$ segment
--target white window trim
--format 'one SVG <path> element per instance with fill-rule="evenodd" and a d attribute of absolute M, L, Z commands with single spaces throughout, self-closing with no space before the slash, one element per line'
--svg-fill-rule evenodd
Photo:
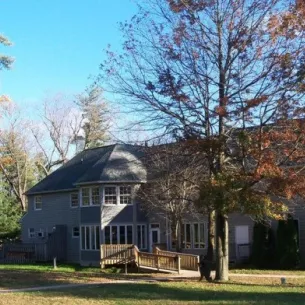
<path fill-rule="evenodd" d="M 139 223 L 137 223 L 136 226 L 136 230 L 137 244 L 140 250 L 147 250 L 148 248 L 148 232 L 147 230 L 148 228 L 147 224 Z M 139 244 L 138 237 L 138 226 L 144 226 L 144 239 L 146 246 L 146 247 L 141 248 Z M 142 236 L 142 233 L 141 234 Z"/>
<path fill-rule="evenodd" d="M 95 252 L 100 251 L 101 243 L 101 228 L 100 224 L 83 224 L 79 227 L 80 229 L 80 239 L 79 237 L 80 243 L 80 250 L 83 251 L 93 251 Z M 82 249 L 82 227 L 89 227 L 89 232 L 90 230 L 89 237 L 89 248 L 91 249 Z M 92 249 L 91 229 L 91 228 L 93 225 L 94 227 L 94 239 L 96 242 L 96 227 L 100 228 L 99 229 L 100 234 L 99 243 L 99 248 L 97 249 Z M 85 233 L 85 246 L 86 244 L 86 238 L 87 238 Z"/>
<path fill-rule="evenodd" d="M 70 208 L 74 209 L 79 207 L 80 203 L 80 196 L 79 192 L 74 192 L 70 193 Z M 73 195 L 76 194 L 78 195 L 78 202 L 77 206 L 72 206 L 72 195 Z"/>
<path fill-rule="evenodd" d="M 80 191 L 80 197 L 79 201 L 80 203 L 80 207 L 84 208 L 91 207 L 97 207 L 101 205 L 101 190 L 100 186 L 90 186 L 92 187 L 87 186 L 86 187 L 82 187 Z M 99 204 L 92 204 L 92 188 L 98 188 L 99 190 Z M 82 192 L 84 188 L 87 189 L 88 187 L 89 191 L 89 205 L 83 205 L 83 199 Z"/>
<path fill-rule="evenodd" d="M 37 211 L 42 210 L 42 196 L 38 195 L 40 196 L 34 196 L 34 210 Z M 38 197 L 40 197 L 40 201 L 41 207 L 39 208 L 36 207 L 37 202 L 36 199 Z"/>
<path fill-rule="evenodd" d="M 72 229 L 72 238 L 76 239 L 79 238 L 80 238 L 81 233 L 80 226 L 73 226 Z M 74 228 L 78 228 L 79 230 L 79 235 L 78 236 L 74 236 Z"/>
<path fill-rule="evenodd" d="M 31 239 L 35 238 L 36 237 L 36 233 L 35 228 L 29 228 L 28 229 L 28 238 Z M 31 236 L 31 234 L 30 229 L 31 229 L 35 230 L 31 233 L 33 233 L 33 236 Z"/>
<path fill-rule="evenodd" d="M 111 184 L 103 186 L 102 191 L 102 205 L 107 206 L 132 206 L 133 204 L 133 187 L 130 185 L 112 185 Z M 105 204 L 105 187 L 115 187 L 116 189 L 116 204 Z M 130 187 L 131 189 L 131 196 L 130 194 L 131 199 L 131 203 L 129 204 L 121 204 L 120 201 L 120 187 L 123 187 L 121 186 Z"/>
<path fill-rule="evenodd" d="M 179 237 L 180 243 L 180 245 L 183 246 L 183 242 L 186 240 L 186 225 L 190 225 L 190 248 L 183 248 L 181 249 L 190 250 L 202 250 L 207 248 L 207 223 L 205 222 L 187 222 L 182 224 L 184 232 L 184 241 L 182 240 L 181 239 L 181 232 Z M 204 244 L 205 244 L 203 248 L 196 248 L 194 247 L 195 243 L 194 224 L 198 224 L 199 234 L 198 239 L 199 237 L 199 245 L 200 243 L 200 224 L 203 224 L 204 226 Z M 171 243 L 172 245 L 172 240 Z"/>
<path fill-rule="evenodd" d="M 120 231 L 119 233 L 119 228 L 120 226 L 124 226 L 125 228 L 125 244 L 127 244 L 127 226 L 131 226 L 132 228 L 132 243 L 130 244 L 134 244 L 134 227 L 132 223 L 124 223 L 120 224 L 116 224 L 106 225 L 103 229 L 103 240 L 105 245 L 105 229 L 106 227 L 110 227 L 110 245 L 112 245 L 112 227 L 117 227 L 117 239 L 119 242 Z"/>

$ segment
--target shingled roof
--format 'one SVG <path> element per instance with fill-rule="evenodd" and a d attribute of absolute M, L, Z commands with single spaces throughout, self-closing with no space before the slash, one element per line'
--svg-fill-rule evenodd
<path fill-rule="evenodd" d="M 146 182 L 147 174 L 143 159 L 145 155 L 144 146 L 136 146 L 124 144 L 116 144 L 108 146 L 84 150 L 26 192 L 27 195 L 68 190 L 76 188 L 79 185 L 83 185 L 97 183 L 133 183 Z"/>

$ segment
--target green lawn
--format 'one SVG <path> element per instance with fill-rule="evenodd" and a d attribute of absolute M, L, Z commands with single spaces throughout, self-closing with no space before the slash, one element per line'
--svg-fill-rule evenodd
<path fill-rule="evenodd" d="M 236 268 L 238 269 L 231 269 L 230 272 L 232 274 L 236 273 L 241 274 L 270 274 L 277 275 L 275 274 L 282 275 L 280 274 L 287 275 L 292 275 L 305 276 L 305 270 L 268 270 L 250 269 L 240 269 Z"/>
<path fill-rule="evenodd" d="M 285 286 L 270 284 L 269 285 L 247 284 L 234 282 L 226 284 L 220 284 L 192 282 L 179 283 L 175 282 L 173 283 L 146 283 L 124 284 L 115 283 L 103 284 L 98 287 L 90 287 L 65 290 L 37 292 L 33 293 L 13 293 L 1 295 L 0 300 L 0 304 L 10 305 L 13 304 L 31 304 L 35 305 L 66 304 L 68 305 L 77 304 L 87 305 L 92 304 L 118 305 L 125 304 L 157 305 L 176 304 L 210 304 L 243 305 L 260 304 L 264 305 L 304 304 L 305 300 L 305 286 L 289 284 Z"/>

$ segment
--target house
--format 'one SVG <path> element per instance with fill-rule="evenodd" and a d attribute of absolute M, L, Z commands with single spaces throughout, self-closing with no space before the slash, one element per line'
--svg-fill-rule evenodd
<path fill-rule="evenodd" d="M 140 185 L 147 182 L 147 170 L 144 160 L 148 147 L 119 144 L 85 150 L 27 191 L 28 203 L 28 212 L 22 219 L 22 243 L 43 243 L 47 240 L 57 235 L 61 240 L 61 249 L 64 254 L 63 259 L 68 262 L 78 263 L 82 265 L 100 265 L 100 244 L 136 244 L 140 250 L 151 251 L 154 244 L 161 244 L 169 250 L 173 250 L 169 225 L 167 220 L 156 215 L 147 215 L 141 208 L 141 202 L 136 195 Z M 229 217 L 230 258 L 235 260 L 249 255 L 249 246 L 252 236 L 253 222 L 249 216 L 234 214 Z M 205 254 L 207 247 L 207 217 L 200 215 L 196 217 L 186 215 L 183 227 L 183 237 L 184 252 L 196 254 Z"/>

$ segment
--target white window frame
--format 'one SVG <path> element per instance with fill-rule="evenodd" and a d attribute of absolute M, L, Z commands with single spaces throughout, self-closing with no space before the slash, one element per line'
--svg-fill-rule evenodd
<path fill-rule="evenodd" d="M 40 196 L 34 196 L 34 210 L 37 211 L 42 210 L 42 196 L 38 195 Z M 40 205 L 39 209 L 38 207 L 37 209 L 37 203 L 41 204 Z M 39 201 L 37 200 L 39 197 L 40 199 Z"/>
<path fill-rule="evenodd" d="M 118 187 L 118 200 L 120 205 L 132 205 L 132 187 L 129 185 L 121 185 L 119 186 Z M 130 194 L 121 194 L 121 188 L 130 188 Z M 121 197 L 125 197 L 129 199 L 130 201 L 130 203 L 121 203 Z"/>
<path fill-rule="evenodd" d="M 137 224 L 137 230 L 136 234 L 137 240 L 137 247 L 138 245 L 139 249 L 146 250 L 148 247 L 148 240 L 147 235 L 148 237 L 147 230 L 147 224 Z M 140 236 L 141 241 L 139 242 L 138 238 L 139 234 L 138 229 L 139 225 L 141 228 L 140 230 L 141 234 L 141 238 Z M 142 232 L 142 227 L 144 227 L 144 247 L 142 244 L 143 237 Z"/>
<path fill-rule="evenodd" d="M 80 206 L 83 208 L 95 206 L 99 206 L 101 202 L 101 191 L 100 186 L 94 186 L 88 187 L 86 186 L 81 188 L 81 202 Z M 83 189 L 88 189 L 89 191 L 89 204 L 87 205 L 83 205 Z M 99 203 L 93 204 L 92 196 L 93 198 L 93 194 L 92 190 L 94 189 L 98 189 L 99 190 L 98 199 L 99 197 L 98 202 Z"/>
<path fill-rule="evenodd" d="M 80 199 L 79 192 L 74 192 L 70 194 L 70 208 L 78 208 L 79 206 Z M 77 195 L 77 205 L 72 205 L 72 200 L 73 202 L 72 197 L 73 195 Z"/>
<path fill-rule="evenodd" d="M 181 239 L 181 232 L 179 238 L 182 249 L 195 249 L 199 250 L 206 249 L 207 245 L 207 233 L 206 235 L 207 230 L 206 226 L 206 222 L 188 222 L 182 224 L 182 229 L 184 230 L 183 234 L 184 238 L 184 240 Z M 203 248 L 197 247 L 195 247 L 196 242 L 195 241 L 195 232 L 194 225 L 198 225 L 198 243 L 200 246 L 200 225 L 203 224 L 204 232 L 204 246 Z M 190 248 L 185 247 L 186 243 L 186 225 L 190 225 Z"/>
<path fill-rule="evenodd" d="M 99 224 L 88 224 L 80 226 L 80 247 L 81 251 L 100 251 L 101 239 L 100 241 L 101 233 L 101 228 Z M 89 249 L 86 249 L 87 241 L 86 228 L 89 228 Z M 82 248 L 82 243 L 83 239 L 82 232 L 82 228 L 84 228 L 85 234 L 84 239 L 85 237 L 85 248 Z M 98 228 L 99 234 L 99 240 L 97 245 L 96 241 L 97 243 L 96 236 L 97 228 Z M 94 240 L 94 248 L 93 250 L 92 239 L 92 228 L 94 228 L 93 232 Z"/>
<path fill-rule="evenodd" d="M 103 188 L 103 205 L 108 206 L 114 206 L 118 205 L 118 190 L 116 185 L 105 185 Z M 115 188 L 116 199 L 116 203 L 114 204 L 105 204 L 105 188 L 107 188 L 107 187 L 111 188 Z"/>
<path fill-rule="evenodd" d="M 100 187 L 98 186 L 94 186 L 90 188 L 90 205 L 92 206 L 96 206 L 100 205 Z M 93 189 L 97 189 L 98 191 L 98 195 L 93 195 Z M 97 203 L 94 203 L 93 197 L 98 197 L 98 199 Z"/>
<path fill-rule="evenodd" d="M 104 187 L 103 185 L 102 196 L 102 204 L 105 206 L 129 206 L 133 205 L 133 187 L 130 185 L 105 185 Z M 105 204 L 105 188 L 106 188 L 109 187 L 115 188 L 116 192 L 116 203 L 114 204 Z M 121 197 L 120 191 L 120 187 L 130 187 L 130 204 L 121 203 L 120 200 L 120 195 Z"/>
<path fill-rule="evenodd" d="M 34 228 L 28 228 L 28 238 L 30 238 L 31 239 L 36 237 L 36 233 Z M 31 231 L 32 230 L 34 231 Z"/>
<path fill-rule="evenodd" d="M 80 238 L 81 233 L 80 232 L 80 227 L 79 226 L 76 226 L 72 227 L 72 238 Z M 77 237 L 74 233 L 76 232 L 73 230 L 77 228 L 78 230 L 78 235 Z"/>
<path fill-rule="evenodd" d="M 127 228 L 128 226 L 132 227 L 132 240 L 131 244 L 134 244 L 134 227 L 132 223 L 125 224 L 125 223 L 123 224 L 114 224 L 105 226 L 103 230 L 103 239 L 105 244 L 106 236 L 106 232 L 105 228 L 108 227 L 110 227 L 110 245 L 112 245 L 112 227 L 117 227 L 117 241 L 120 241 L 120 226 L 125 227 L 125 243 L 123 244 L 127 244 Z M 117 244 L 119 244 L 118 242 Z"/>

